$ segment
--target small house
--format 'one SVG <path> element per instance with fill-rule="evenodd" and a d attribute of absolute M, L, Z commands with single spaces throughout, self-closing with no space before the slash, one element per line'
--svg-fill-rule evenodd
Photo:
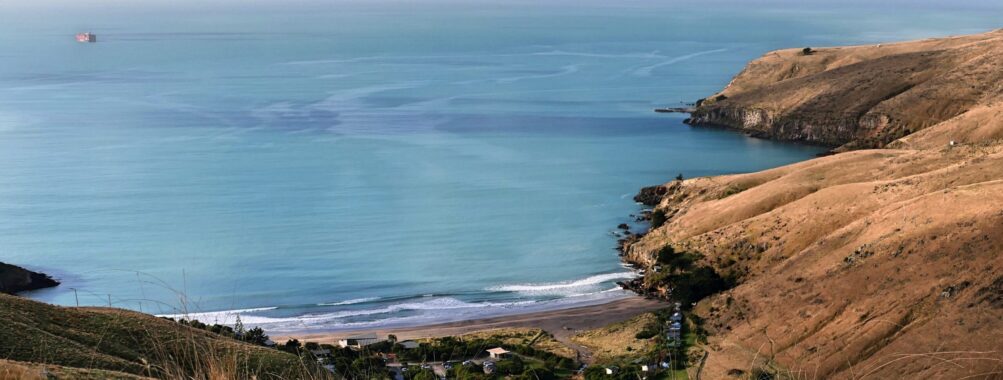
<path fill-rule="evenodd" d="M 510 352 L 500 347 L 489 349 L 487 351 L 489 355 L 492 359 L 501 359 L 508 358 L 511 354 Z"/>
<path fill-rule="evenodd" d="M 330 356 L 331 352 L 329 349 L 325 349 L 324 348 L 320 349 L 310 350 L 310 353 L 315 357 L 319 357 L 317 358 Z"/>
<path fill-rule="evenodd" d="M 419 343 L 413 340 L 405 340 L 397 343 L 406 349 L 415 349 L 419 347 L 420 345 Z"/>
<path fill-rule="evenodd" d="M 678 322 L 673 322 L 668 329 L 667 336 L 668 340 L 677 340 L 681 339 L 681 324 Z"/>
<path fill-rule="evenodd" d="M 376 334 L 367 334 L 363 335 L 353 336 L 342 339 L 338 341 L 338 346 L 345 348 L 351 348 L 360 349 L 366 346 L 380 342 Z"/>

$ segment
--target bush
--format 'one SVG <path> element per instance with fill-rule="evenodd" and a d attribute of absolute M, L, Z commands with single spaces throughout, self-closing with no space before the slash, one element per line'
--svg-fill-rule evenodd
<path fill-rule="evenodd" d="M 692 268 L 694 263 L 702 257 L 702 255 L 695 253 L 678 253 L 670 246 L 666 246 L 658 252 L 657 259 L 658 263 L 667 266 L 671 270 L 687 270 Z"/>
<path fill-rule="evenodd" d="M 650 220 L 652 229 L 657 228 L 663 225 L 667 220 L 665 212 L 661 210 L 654 210 L 651 215 L 651 219 Z"/>
<path fill-rule="evenodd" d="M 521 380 L 550 380 L 557 379 L 553 372 L 543 369 L 535 368 L 531 368 L 526 370 L 520 375 L 514 378 Z"/>
<path fill-rule="evenodd" d="M 513 356 L 511 359 L 503 360 L 497 362 L 496 365 L 497 372 L 501 374 L 513 375 L 520 374 L 524 372 L 525 368 L 524 364 L 522 360 L 519 356 Z"/>
<path fill-rule="evenodd" d="M 711 267 L 702 266 L 689 271 L 669 276 L 668 280 L 672 288 L 672 297 L 677 301 L 687 305 L 693 303 L 718 292 L 726 290 L 734 286 L 734 281 L 729 278 L 723 278 L 715 271 Z"/>
<path fill-rule="evenodd" d="M 643 340 L 649 339 L 654 337 L 658 334 L 657 331 L 646 329 L 643 330 L 638 332 L 635 336 L 636 339 Z"/>

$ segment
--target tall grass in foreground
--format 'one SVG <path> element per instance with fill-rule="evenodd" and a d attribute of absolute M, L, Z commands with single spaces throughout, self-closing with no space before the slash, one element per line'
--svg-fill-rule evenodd
<path fill-rule="evenodd" d="M 192 314 L 198 312 L 197 307 L 190 302 L 186 291 L 174 289 L 159 279 L 156 284 L 169 290 L 177 297 L 181 319 L 175 323 L 179 326 L 179 334 L 165 336 L 149 330 L 145 331 L 151 339 L 151 357 L 144 372 L 147 376 L 170 379 L 211 380 L 236 379 L 307 379 L 312 380 L 331 379 L 336 378 L 303 353 L 298 356 L 275 349 L 240 341 L 232 337 L 186 325 L 182 320 L 193 321 Z M 239 322 L 239 315 L 236 321 L 221 320 L 214 323 L 227 325 Z"/>
<path fill-rule="evenodd" d="M 184 323 L 112 307 L 59 307 L 8 295 L 0 295 L 0 379 L 41 378 L 91 379 L 151 377 L 155 378 L 200 380 L 221 379 L 326 379 L 334 377 L 317 364 L 315 359 L 243 342 L 232 337 L 196 328 Z M 175 292 L 179 300 L 178 314 L 187 315 L 190 306 L 183 292 Z M 113 300 L 109 295 L 109 306 L 138 300 Z M 141 300 L 153 304 L 155 300 Z"/>

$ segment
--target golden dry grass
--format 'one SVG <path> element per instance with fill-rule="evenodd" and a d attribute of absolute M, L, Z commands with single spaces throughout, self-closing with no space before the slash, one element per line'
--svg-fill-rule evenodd
<path fill-rule="evenodd" d="M 546 351 L 562 357 L 571 358 L 575 358 L 576 354 L 575 350 L 554 339 L 552 335 L 545 333 L 542 329 L 536 328 L 500 328 L 478 331 L 457 336 L 462 339 L 496 339 L 505 344 L 514 345 L 526 345 L 532 342 L 532 347 L 536 349 Z M 430 339 L 425 339 L 422 341 L 430 341 Z"/>
<path fill-rule="evenodd" d="M 657 322 L 657 317 L 651 313 L 644 313 L 626 321 L 614 324 L 601 328 L 585 331 L 572 337 L 572 341 L 588 348 L 599 361 L 650 351 L 654 344 L 652 339 L 638 340 L 635 335 L 651 325 Z"/>
<path fill-rule="evenodd" d="M 706 254 L 705 263 L 743 277 L 737 288 L 699 303 L 697 310 L 712 333 L 704 377 L 723 378 L 731 371 L 767 366 L 794 378 L 1003 378 L 1003 173 L 1003 30 L 979 35 L 872 46 L 821 49 L 807 57 L 792 49 L 771 53 L 755 61 L 722 92 L 729 97 L 705 109 L 764 109 L 781 116 L 761 119 L 751 129 L 791 128 L 793 138 L 808 139 L 803 133 L 821 136 L 846 126 L 849 140 L 875 138 L 891 141 L 887 149 L 851 151 L 760 172 L 685 180 L 657 206 L 670 220 L 627 249 L 627 260 L 651 266 L 654 254 L 666 244 Z M 851 124 L 829 123 L 836 110 L 854 110 Z M 862 116 L 886 117 L 874 125 L 859 124 Z M 896 140 L 891 133 L 904 128 L 914 132 Z"/>

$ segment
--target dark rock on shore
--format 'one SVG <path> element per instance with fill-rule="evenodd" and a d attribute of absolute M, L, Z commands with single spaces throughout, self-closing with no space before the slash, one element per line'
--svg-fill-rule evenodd
<path fill-rule="evenodd" d="M 681 188 L 682 180 L 681 174 L 676 180 L 667 185 L 662 185 L 650 186 L 642 188 L 638 194 L 633 197 L 634 200 L 647 206 L 657 206 L 665 196 L 678 192 Z"/>
<path fill-rule="evenodd" d="M 618 244 L 617 249 L 620 253 L 620 256 L 624 254 L 629 246 L 634 243 L 640 240 L 644 236 L 641 234 L 634 234 L 627 232 L 624 237 L 618 240 Z"/>
<path fill-rule="evenodd" d="M 633 197 L 633 200 L 648 206 L 656 206 L 661 200 L 664 195 L 668 192 L 668 188 L 663 185 L 657 185 L 655 186 L 650 186 L 642 188 L 638 194 Z"/>
<path fill-rule="evenodd" d="M 0 292 L 9 294 L 13 294 L 25 291 L 34 290 L 58 286 L 59 282 L 47 275 L 35 272 L 16 266 L 4 263 L 0 263 Z"/>
<path fill-rule="evenodd" d="M 694 107 L 666 107 L 664 108 L 659 108 L 653 109 L 657 113 L 692 113 L 697 109 Z"/>

